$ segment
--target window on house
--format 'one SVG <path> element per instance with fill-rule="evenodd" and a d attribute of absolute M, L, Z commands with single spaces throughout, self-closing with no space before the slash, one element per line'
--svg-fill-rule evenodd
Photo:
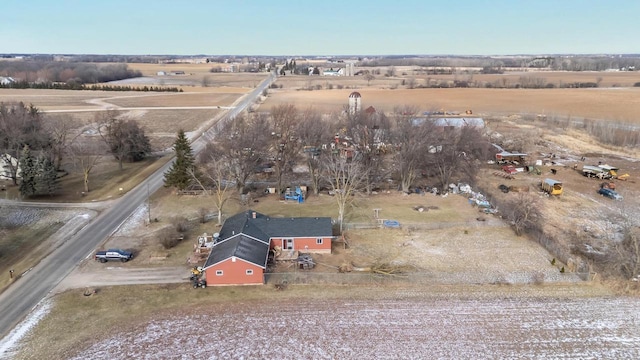
<path fill-rule="evenodd" d="M 321 245 L 319 244 L 323 244 L 323 239 L 321 238 L 317 238 L 316 240 L 316 244 Z"/>
<path fill-rule="evenodd" d="M 216 276 L 221 276 L 223 275 L 223 271 L 221 270 L 216 270 Z"/>
<path fill-rule="evenodd" d="M 285 238 L 287 239 L 283 239 L 283 249 L 286 250 L 292 250 L 294 249 L 293 240 L 292 238 Z"/>
<path fill-rule="evenodd" d="M 246 271 L 246 275 L 253 275 L 253 270 L 251 269 L 247 269 Z"/>

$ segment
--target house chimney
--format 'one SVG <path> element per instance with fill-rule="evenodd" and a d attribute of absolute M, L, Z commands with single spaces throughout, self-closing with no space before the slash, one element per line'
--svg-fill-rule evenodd
<path fill-rule="evenodd" d="M 255 219 L 256 219 L 257 215 L 257 214 L 254 210 L 252 213 L 252 218 Z"/>

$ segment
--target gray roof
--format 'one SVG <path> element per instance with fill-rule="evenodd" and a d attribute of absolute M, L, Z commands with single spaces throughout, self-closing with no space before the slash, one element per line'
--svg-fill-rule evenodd
<path fill-rule="evenodd" d="M 331 218 L 325 217 L 271 218 L 263 214 L 249 210 L 248 211 L 236 214 L 225 221 L 218 238 L 205 264 L 205 268 L 211 266 L 234 256 L 265 268 L 271 237 L 325 237 L 333 235 Z"/>
<path fill-rule="evenodd" d="M 479 128 L 485 128 L 485 123 L 483 118 L 475 117 L 460 117 L 442 118 L 420 117 L 416 117 L 411 120 L 412 124 L 416 126 L 420 125 L 427 121 L 431 121 L 437 126 L 449 126 L 458 127 L 469 126 Z"/>
<path fill-rule="evenodd" d="M 249 211 L 245 212 L 239 213 L 227 219 L 221 229 L 219 236 L 219 241 L 222 241 L 235 235 L 236 234 L 242 233 L 262 241 L 268 244 L 269 242 L 269 235 L 264 232 L 263 229 L 260 228 L 253 222 L 258 219 L 252 219 L 252 215 L 253 211 Z M 264 215 L 256 212 L 256 217 L 265 217 Z"/>
<path fill-rule="evenodd" d="M 513 153 L 506 151 L 502 151 L 496 154 L 497 157 L 498 155 L 504 157 L 517 156 L 521 157 L 524 156 L 528 156 L 528 154 L 522 153 Z"/>
<path fill-rule="evenodd" d="M 215 244 L 204 266 L 206 268 L 233 257 L 239 258 L 263 268 L 266 267 L 267 256 L 269 249 L 269 244 L 259 241 L 244 235 L 240 234 L 233 237 Z"/>
<path fill-rule="evenodd" d="M 324 237 L 333 235 L 331 218 L 327 217 L 306 217 L 284 218 L 275 218 L 264 217 L 260 218 L 252 219 L 253 223 L 265 231 L 271 237 Z"/>

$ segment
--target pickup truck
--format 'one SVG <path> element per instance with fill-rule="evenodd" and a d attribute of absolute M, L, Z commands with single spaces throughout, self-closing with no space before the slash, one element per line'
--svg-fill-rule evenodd
<path fill-rule="evenodd" d="M 127 251 L 119 249 L 108 249 L 110 250 L 96 252 L 94 259 L 103 263 L 104 263 L 110 260 L 118 260 L 122 262 L 126 262 L 133 258 L 133 254 Z"/>

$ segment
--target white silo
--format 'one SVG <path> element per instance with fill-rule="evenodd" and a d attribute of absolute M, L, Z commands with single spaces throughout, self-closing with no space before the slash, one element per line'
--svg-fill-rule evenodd
<path fill-rule="evenodd" d="M 361 94 L 358 92 L 353 91 L 349 96 L 349 113 L 351 114 L 355 114 L 361 111 Z"/>

